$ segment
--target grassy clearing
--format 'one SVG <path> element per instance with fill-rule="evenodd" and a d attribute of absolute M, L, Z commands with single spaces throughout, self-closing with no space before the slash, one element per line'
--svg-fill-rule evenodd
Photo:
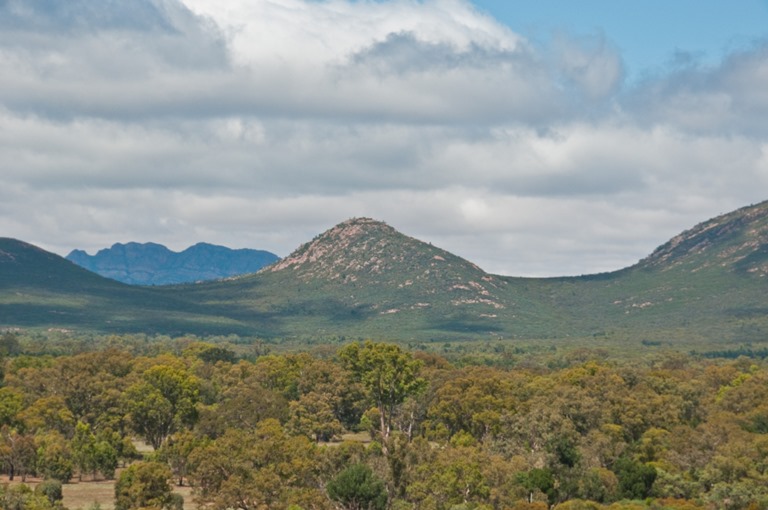
<path fill-rule="evenodd" d="M 64 506 L 71 510 L 91 508 L 97 503 L 102 510 L 112 510 L 114 507 L 114 480 L 106 480 L 104 481 L 84 481 L 65 484 L 63 487 L 63 502 Z"/>
<path fill-rule="evenodd" d="M 103 510 L 114 510 L 114 490 L 115 480 L 85 480 L 81 481 L 73 480 L 72 482 L 63 485 L 63 505 L 70 510 L 84 510 L 92 507 L 96 504 Z M 196 510 L 198 506 L 193 503 L 192 488 L 188 486 L 179 487 L 174 485 L 173 491 L 183 496 L 185 510 Z M 0 484 L 16 485 L 22 483 L 21 478 L 17 476 L 12 483 L 5 475 L 0 477 Z M 38 478 L 28 477 L 24 483 L 34 489 L 42 480 Z M 119 476 L 119 469 L 115 476 Z"/>

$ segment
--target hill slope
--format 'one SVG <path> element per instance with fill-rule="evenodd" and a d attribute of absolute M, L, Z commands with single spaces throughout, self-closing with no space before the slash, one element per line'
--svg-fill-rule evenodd
<path fill-rule="evenodd" d="M 184 300 L 179 296 L 154 292 L 149 288 L 133 287 L 103 277 L 84 269 L 61 257 L 19 240 L 0 237 L 0 327 L 36 327 L 59 329 L 75 329 L 108 332 L 184 333 L 194 331 L 213 333 L 244 332 L 243 327 L 222 316 L 211 316 L 210 312 Z"/>
<path fill-rule="evenodd" d="M 638 264 L 616 272 L 581 277 L 541 279 L 504 277 L 487 274 L 475 265 L 438 248 L 402 234 L 386 224 L 366 218 L 351 219 L 329 229 L 282 260 L 254 274 L 214 282 L 152 288 L 130 287 L 92 275 L 53 255 L 15 241 L 18 252 L 0 246 L 0 324 L 45 325 L 61 323 L 61 316 L 50 314 L 50 299 L 67 306 L 69 323 L 103 331 L 120 330 L 207 333 L 213 332 L 310 339 L 329 336 L 344 336 L 426 341 L 430 340 L 600 337 L 611 343 L 626 340 L 708 342 L 764 342 L 768 336 L 768 201 L 709 220 L 675 237 Z M 37 294 L 28 297 L 31 286 Z"/>
<path fill-rule="evenodd" d="M 737 210 L 702 223 L 670 240 L 636 265 L 616 272 L 584 277 L 531 281 L 529 287 L 535 290 L 533 296 L 546 300 L 550 305 L 565 312 L 571 319 L 570 329 L 583 333 L 603 333 L 612 329 L 656 340 L 666 340 L 681 336 L 727 342 L 768 342 L 768 201 Z"/>
<path fill-rule="evenodd" d="M 204 243 L 197 244 L 177 253 L 160 244 L 131 242 L 126 244 L 116 243 L 111 248 L 101 250 L 93 256 L 81 250 L 73 250 L 66 258 L 80 266 L 103 276 L 125 283 L 139 285 L 159 285 L 185 283 L 218 279 L 255 272 L 267 265 L 275 262 L 278 258 L 275 254 L 261 250 L 241 249 L 235 250 L 221 246 Z"/>
<path fill-rule="evenodd" d="M 219 306 L 230 305 L 238 318 L 244 321 L 250 313 L 269 314 L 281 335 L 330 334 L 372 336 L 436 337 L 471 334 L 490 335 L 502 328 L 498 318 L 502 315 L 539 314 L 544 307 L 518 302 L 504 279 L 486 273 L 473 264 L 445 251 L 400 233 L 386 224 L 366 218 L 355 218 L 335 226 L 299 248 L 287 257 L 254 275 L 223 282 L 198 285 L 189 290 L 193 300 Z"/>

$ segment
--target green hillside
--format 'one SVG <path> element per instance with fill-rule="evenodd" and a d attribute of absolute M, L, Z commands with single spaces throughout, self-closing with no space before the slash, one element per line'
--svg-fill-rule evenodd
<path fill-rule="evenodd" d="M 718 340 L 728 342 L 768 341 L 768 201 L 706 221 L 677 236 L 632 267 L 616 272 L 584 277 L 526 281 L 533 298 L 543 299 L 551 306 L 563 311 L 569 319 L 569 329 L 586 334 L 605 334 L 611 330 L 655 340 L 685 336 L 689 339 Z"/>
<path fill-rule="evenodd" d="M 515 322 L 546 322 L 552 312 L 541 302 L 531 302 L 522 295 L 517 295 L 507 279 L 485 273 L 474 264 L 433 246 L 402 234 L 386 224 L 365 218 L 343 222 L 302 246 L 286 258 L 254 275 L 216 283 L 195 285 L 184 290 L 192 301 L 218 307 L 230 307 L 229 314 L 243 321 L 260 321 L 269 333 L 284 336 L 309 335 L 343 335 L 405 339 L 487 337 L 503 336 L 508 316 Z"/>
<path fill-rule="evenodd" d="M 163 287 L 132 287 L 98 277 L 56 256 L 15 240 L 0 241 L 0 325 L 23 327 L 64 327 L 90 330 L 242 335 L 286 338 L 361 337 L 398 340 L 443 341 L 490 339 L 602 339 L 608 343 L 628 340 L 649 342 L 724 343 L 762 342 L 768 338 L 768 201 L 709 220 L 675 237 L 636 265 L 613 273 L 567 278 L 534 279 L 491 276 L 473 264 L 436 247 L 400 233 L 384 223 L 365 218 L 350 219 L 317 236 L 284 259 L 255 274 L 208 283 Z"/>
<path fill-rule="evenodd" d="M 183 333 L 193 331 L 204 333 L 245 332 L 244 328 L 227 318 L 210 316 L 210 312 L 177 296 L 157 292 L 152 289 L 125 285 L 90 272 L 61 257 L 24 242 L 7 238 L 0 238 L 0 327 L 25 327 L 64 330 L 72 329 L 105 332 Z"/>

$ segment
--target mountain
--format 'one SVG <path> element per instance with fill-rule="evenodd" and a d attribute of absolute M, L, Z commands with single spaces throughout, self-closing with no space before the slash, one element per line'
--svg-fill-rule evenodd
<path fill-rule="evenodd" d="M 516 278 L 488 274 L 468 261 L 399 232 L 387 224 L 367 218 L 350 219 L 322 233 L 285 258 L 255 273 L 223 280 L 175 286 L 132 287 L 91 275 L 53 255 L 25 245 L 36 257 L 22 260 L 21 252 L 0 248 L 0 325 L 70 326 L 103 331 L 150 331 L 208 334 L 213 332 L 314 341 L 330 337 L 360 337 L 421 342 L 486 339 L 584 341 L 627 346 L 667 344 L 695 346 L 767 341 L 768 333 L 768 201 L 716 217 L 680 234 L 633 266 L 610 273 L 564 278 Z M 71 308 L 66 316 L 41 313 L 50 308 L 50 298 Z M 22 290 L 34 282 L 38 295 Z"/>
<path fill-rule="evenodd" d="M 255 274 L 229 281 L 198 285 L 189 290 L 194 301 L 220 305 L 228 303 L 232 314 L 242 320 L 254 313 L 269 316 L 272 324 L 279 324 L 279 335 L 299 336 L 306 334 L 377 336 L 404 335 L 409 338 L 426 334 L 441 338 L 448 334 L 491 334 L 500 329 L 499 318 L 504 315 L 540 315 L 545 307 L 522 303 L 510 292 L 507 280 L 486 273 L 475 265 L 448 252 L 398 232 L 389 225 L 367 218 L 355 218 L 344 222 L 321 234 L 283 259 Z"/>
<path fill-rule="evenodd" d="M 571 316 L 569 328 L 575 331 L 602 333 L 612 330 L 631 335 L 642 334 L 649 338 L 665 340 L 684 336 L 690 339 L 700 338 L 718 342 L 762 342 L 768 339 L 768 212 L 768 201 L 725 214 L 702 223 L 676 236 L 633 266 L 616 272 L 575 278 L 540 280 L 530 286 L 538 290 L 533 294 Z"/>
<path fill-rule="evenodd" d="M 746 207 L 702 223 L 682 233 L 657 249 L 638 265 L 644 268 L 655 268 L 666 271 L 682 266 L 691 272 L 698 272 L 707 269 L 713 265 L 724 269 L 728 272 L 749 273 L 759 277 L 768 276 L 768 201 L 757 205 Z"/>
<path fill-rule="evenodd" d="M 208 334 L 247 333 L 246 329 L 226 317 L 218 316 L 210 309 L 204 309 L 175 295 L 158 293 L 151 288 L 131 286 L 103 277 L 78 266 L 62 257 L 16 239 L 0 238 L 0 327 L 25 327 L 64 330 L 73 329 L 102 332 L 134 332 L 180 334 L 192 331 Z"/>
<path fill-rule="evenodd" d="M 172 251 L 160 244 L 131 242 L 125 244 L 117 243 L 108 249 L 103 249 L 94 255 L 89 255 L 83 250 L 73 250 L 66 258 L 78 265 L 103 276 L 125 283 L 139 285 L 156 285 L 175 284 L 218 279 L 254 272 L 279 259 L 276 255 L 267 251 L 247 249 L 233 249 L 205 243 L 199 243 L 179 253 Z"/>

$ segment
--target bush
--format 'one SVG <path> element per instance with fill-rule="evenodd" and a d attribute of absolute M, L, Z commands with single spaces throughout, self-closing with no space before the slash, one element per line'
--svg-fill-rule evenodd
<path fill-rule="evenodd" d="M 63 499 L 63 493 L 61 481 L 53 479 L 42 481 L 36 488 L 34 492 L 44 495 L 52 504 Z"/>
<path fill-rule="evenodd" d="M 122 472 L 115 485 L 115 510 L 130 510 L 149 507 L 171 509 L 176 509 L 177 502 L 173 497 L 170 484 L 171 472 L 167 465 L 155 462 L 139 462 L 132 465 Z"/>
<path fill-rule="evenodd" d="M 327 491 L 330 498 L 341 504 L 347 509 L 384 510 L 387 505 L 387 493 L 383 482 L 377 478 L 370 468 L 363 464 L 355 464 L 343 470 L 332 480 L 327 484 Z"/>

